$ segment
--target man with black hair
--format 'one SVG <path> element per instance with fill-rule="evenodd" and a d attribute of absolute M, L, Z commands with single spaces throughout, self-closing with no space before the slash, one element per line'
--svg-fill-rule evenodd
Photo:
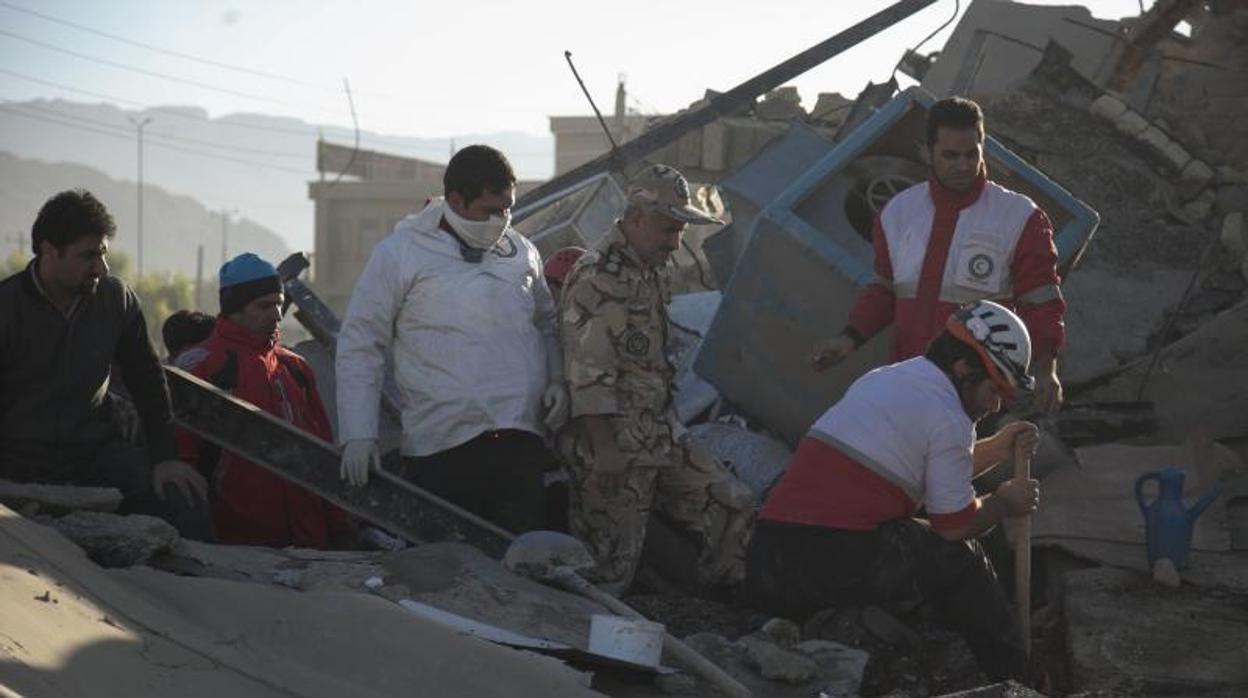
<path fill-rule="evenodd" d="M 169 316 L 162 325 L 162 337 L 168 357 L 169 363 L 174 363 L 178 355 L 183 351 L 206 340 L 213 333 L 214 319 L 211 315 L 198 311 L 193 311 L 182 309 Z"/>
<path fill-rule="evenodd" d="M 249 252 L 229 260 L 219 271 L 220 312 L 207 339 L 179 353 L 175 365 L 327 442 L 333 439 L 329 419 L 321 400 L 313 371 L 302 357 L 280 345 L 279 326 L 284 295 L 281 279 L 272 264 Z M 222 543 L 279 547 L 294 546 L 319 549 L 345 547 L 351 545 L 352 524 L 345 512 L 315 494 L 267 470 L 188 431 L 180 429 L 178 439 L 182 457 L 195 465 L 213 484 L 210 498 L 217 537 Z"/>
<path fill-rule="evenodd" d="M 204 536 L 206 482 L 191 466 L 177 459 L 169 394 L 163 370 L 151 342 L 137 296 L 123 281 L 110 275 L 106 257 L 116 224 L 104 205 L 90 193 L 81 189 L 61 192 L 44 203 L 31 230 L 34 258 L 27 268 L 0 283 L 0 478 L 23 482 L 115 486 L 125 494 L 124 511 L 165 515 L 186 534 Z M 141 418 L 147 453 L 127 445 L 112 417 L 113 405 L 108 390 L 114 364 L 120 368 L 121 377 Z M 171 495 L 166 488 L 176 488 L 181 495 Z"/>
<path fill-rule="evenodd" d="M 1013 422 L 991 437 L 975 440 L 975 423 L 1034 386 L 1027 373 L 1032 345 L 1021 318 L 1002 306 L 982 300 L 954 311 L 925 355 L 877 369 L 856 380 L 841 400 L 814 422 L 761 511 L 747 554 L 745 601 L 757 609 L 800 620 L 831 606 L 901 603 L 919 596 L 934 606 L 943 621 L 964 635 L 981 669 L 992 681 L 1024 677 L 1026 659 L 1021 635 L 991 565 L 977 539 L 1005 518 L 1027 515 L 1039 506 L 1039 484 L 1036 480 L 1008 479 L 991 494 L 977 497 L 971 480 L 1009 459 L 1020 449 L 1033 453 L 1039 441 L 1035 425 L 1025 422 Z M 919 508 L 925 509 L 925 520 L 915 517 Z"/>
<path fill-rule="evenodd" d="M 339 439 L 344 445 L 341 476 L 356 485 L 366 484 L 370 469 L 379 467 L 378 416 L 387 355 L 392 350 L 395 375 L 402 399 L 402 454 L 408 477 L 418 485 L 516 533 L 542 527 L 544 517 L 543 474 L 553 461 L 543 437 L 566 418 L 567 399 L 557 333 L 555 305 L 543 276 L 541 260 L 536 248 L 510 225 L 510 209 L 515 200 L 515 174 L 503 153 L 482 144 L 457 151 L 446 168 L 443 196 L 399 222 L 393 233 L 377 245 L 353 292 L 338 339 L 336 358 Z"/>
<path fill-rule="evenodd" d="M 1034 370 L 1037 380 L 1034 405 L 1039 413 L 1054 413 L 1063 401 L 1056 360 L 1064 342 L 1064 302 L 1060 289 L 1052 225 L 1043 210 L 1029 198 L 989 181 L 983 154 L 984 122 L 980 107 L 973 101 L 953 96 L 935 103 L 928 112 L 926 127 L 927 151 L 932 177 L 894 196 L 881 211 L 874 225 L 874 279 L 861 290 L 842 333 L 816 349 L 810 361 L 819 372 L 837 364 L 872 337 L 892 324 L 895 330 L 891 362 L 921 355 L 959 304 L 988 298 L 1016 309 L 1028 327 L 1035 347 Z"/>

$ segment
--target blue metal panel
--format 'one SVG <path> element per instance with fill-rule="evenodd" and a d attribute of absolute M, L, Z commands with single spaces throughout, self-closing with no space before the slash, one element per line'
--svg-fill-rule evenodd
<path fill-rule="evenodd" d="M 792 209 L 819 187 L 829 175 L 844 168 L 863 153 L 880 135 L 899 121 L 909 110 L 912 102 L 904 97 L 916 88 L 912 88 L 887 104 L 850 134 L 830 152 L 800 177 L 768 206 L 767 210 Z"/>

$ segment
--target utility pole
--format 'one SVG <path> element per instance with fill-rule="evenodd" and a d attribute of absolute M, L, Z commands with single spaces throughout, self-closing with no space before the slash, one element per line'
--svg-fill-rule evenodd
<path fill-rule="evenodd" d="M 137 229 L 137 276 L 142 277 L 144 270 L 143 210 L 143 128 L 150 123 L 151 117 L 144 117 L 136 120 L 133 116 L 128 119 L 136 127 L 137 137 L 138 204 Z"/>
<path fill-rule="evenodd" d="M 229 259 L 228 254 L 228 240 L 229 218 L 232 213 L 236 215 L 240 212 L 236 209 L 222 209 L 221 214 L 222 231 L 221 242 L 221 265 L 224 266 L 225 262 Z"/>
<path fill-rule="evenodd" d="M 196 277 L 194 291 L 194 308 L 200 311 L 203 307 L 202 291 L 204 271 L 204 247 L 201 243 L 197 248 L 196 271 Z"/>

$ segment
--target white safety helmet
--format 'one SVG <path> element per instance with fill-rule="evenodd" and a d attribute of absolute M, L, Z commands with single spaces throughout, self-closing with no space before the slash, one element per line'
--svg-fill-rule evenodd
<path fill-rule="evenodd" d="M 984 300 L 962 306 L 949 317 L 945 326 L 953 336 L 974 348 L 979 355 L 991 379 L 995 382 L 1007 401 L 1015 399 L 1020 393 L 1030 392 L 1034 387 L 1034 380 L 1028 373 L 1031 357 L 1031 341 L 1025 325 L 1014 312 L 996 303 Z"/>

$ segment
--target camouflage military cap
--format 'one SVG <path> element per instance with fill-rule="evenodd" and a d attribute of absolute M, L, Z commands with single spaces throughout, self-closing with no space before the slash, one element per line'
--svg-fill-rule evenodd
<path fill-rule="evenodd" d="M 627 189 L 627 198 L 630 203 L 642 205 L 661 212 L 679 220 L 695 224 L 722 223 L 722 221 L 699 209 L 692 204 L 689 184 L 680 172 L 668 165 L 656 164 L 646 168 L 632 178 Z"/>

